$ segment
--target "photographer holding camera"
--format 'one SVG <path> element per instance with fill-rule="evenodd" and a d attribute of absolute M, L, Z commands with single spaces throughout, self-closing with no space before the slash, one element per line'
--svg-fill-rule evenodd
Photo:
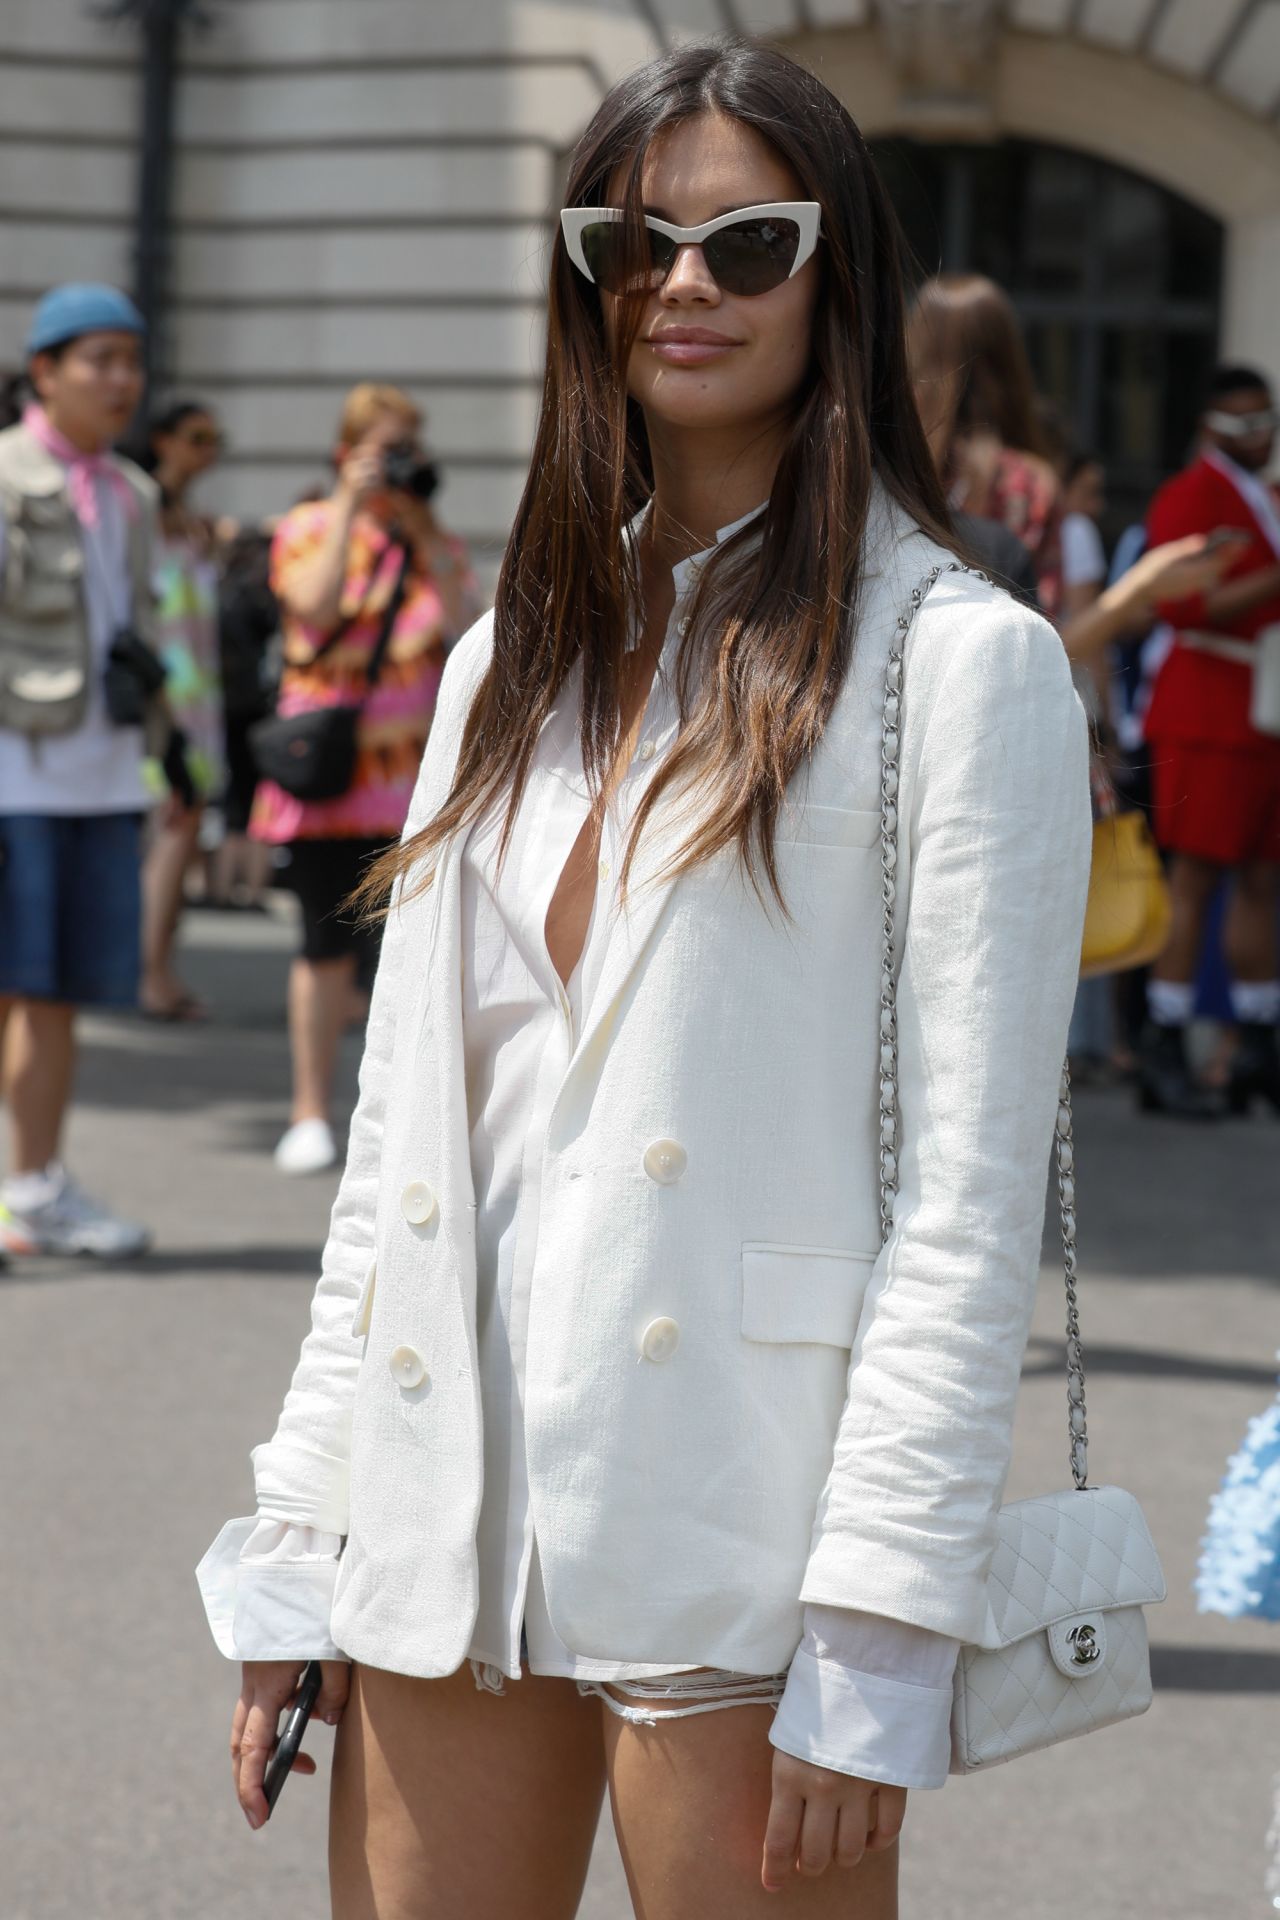
<path fill-rule="evenodd" d="M 276 1147 L 276 1165 L 286 1173 L 311 1173 L 336 1163 L 329 1113 L 333 1073 L 342 1030 L 358 1015 L 377 960 L 378 930 L 356 920 L 344 905 L 369 863 L 400 836 L 432 719 L 447 648 L 480 612 L 477 588 L 463 543 L 443 531 L 430 505 L 439 477 L 422 446 L 422 417 L 407 394 L 392 386 L 364 383 L 350 392 L 343 409 L 335 452 L 336 484 L 329 498 L 297 505 L 281 522 L 273 546 L 272 583 L 281 611 L 285 662 L 276 716 L 253 731 L 260 774 L 250 831 L 255 839 L 289 849 L 288 878 L 302 905 L 302 946 L 289 977 L 289 1021 L 294 1083 L 290 1126 Z"/>
<path fill-rule="evenodd" d="M 163 758 L 170 742 L 161 664 L 153 646 L 151 571 L 155 488 L 139 469 L 110 450 L 135 413 L 143 388 L 143 320 L 125 294 L 104 285 L 66 284 L 43 296 L 25 343 L 27 377 L 34 398 L 19 422 L 0 433 L 0 1041 L 10 1134 L 7 1175 L 0 1189 L 0 1248 L 12 1253 L 128 1257 L 145 1249 L 149 1235 L 82 1192 L 61 1163 L 60 1143 L 73 1080 L 77 1007 L 134 1007 L 138 995 L 140 931 L 140 832 L 148 797 L 142 775 L 146 751 Z"/>

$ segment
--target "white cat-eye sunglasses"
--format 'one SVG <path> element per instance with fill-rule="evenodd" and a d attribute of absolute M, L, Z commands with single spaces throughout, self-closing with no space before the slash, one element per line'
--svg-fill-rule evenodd
<path fill-rule="evenodd" d="M 636 281 L 634 257 L 629 257 L 625 210 L 617 207 L 569 208 L 561 210 L 561 227 L 570 260 L 587 279 L 613 294 L 654 290 L 668 278 L 681 247 L 700 246 L 706 266 L 722 292 L 745 297 L 769 292 L 794 275 L 814 253 L 820 235 L 818 202 L 763 203 L 729 212 L 696 227 L 684 228 L 647 214 L 644 218 L 649 248 L 649 267 Z"/>

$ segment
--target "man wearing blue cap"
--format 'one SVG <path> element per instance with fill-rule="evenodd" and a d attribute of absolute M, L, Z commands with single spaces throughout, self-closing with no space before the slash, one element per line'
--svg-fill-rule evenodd
<path fill-rule="evenodd" d="M 34 398 L 19 424 L 0 434 L 0 1039 L 10 1131 L 8 1174 L 0 1190 L 0 1248 L 14 1254 L 136 1255 L 149 1236 L 82 1192 L 60 1161 L 61 1136 L 74 1078 L 76 1007 L 134 1005 L 139 971 L 140 835 L 147 796 L 142 774 L 144 753 L 163 744 L 162 672 L 153 650 L 151 563 L 154 487 L 139 469 L 110 451 L 133 417 L 143 391 L 143 320 L 130 299 L 112 287 L 69 283 L 47 293 L 36 309 L 26 344 L 27 373 Z"/>

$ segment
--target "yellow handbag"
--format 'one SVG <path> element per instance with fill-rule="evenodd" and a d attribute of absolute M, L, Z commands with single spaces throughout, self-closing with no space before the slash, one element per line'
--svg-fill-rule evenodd
<path fill-rule="evenodd" d="M 1167 942 L 1171 918 L 1169 894 L 1159 855 L 1142 812 L 1131 810 L 1111 814 L 1094 822 L 1092 858 L 1082 944 L 1081 977 L 1086 978 L 1128 970 L 1156 960 Z"/>

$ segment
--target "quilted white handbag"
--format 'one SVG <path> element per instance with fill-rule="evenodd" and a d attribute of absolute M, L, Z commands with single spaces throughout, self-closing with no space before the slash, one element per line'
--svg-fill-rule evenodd
<path fill-rule="evenodd" d="M 1087 1486 L 1087 1424 L 1076 1290 L 1075 1204 L 1070 1084 L 1064 1067 L 1056 1132 L 1056 1151 L 1067 1303 L 1068 1430 L 1073 1489 L 1008 1504 L 1000 1510 L 989 1578 L 987 1619 L 980 1643 L 962 1647 L 956 1669 L 951 1727 L 953 1773 L 973 1772 L 1144 1712 L 1151 1702 L 1150 1662 L 1143 1606 L 1163 1600 L 1167 1589 L 1156 1550 L 1137 1499 L 1121 1488 Z M 891 1232 L 898 1177 L 898 1054 L 894 912 L 896 896 L 898 764 L 906 641 L 923 600 L 942 573 L 973 571 L 956 562 L 935 568 L 917 585 L 899 618 L 888 658 L 882 719 L 881 848 L 883 922 L 881 991 L 880 1192 L 882 1245 Z"/>

